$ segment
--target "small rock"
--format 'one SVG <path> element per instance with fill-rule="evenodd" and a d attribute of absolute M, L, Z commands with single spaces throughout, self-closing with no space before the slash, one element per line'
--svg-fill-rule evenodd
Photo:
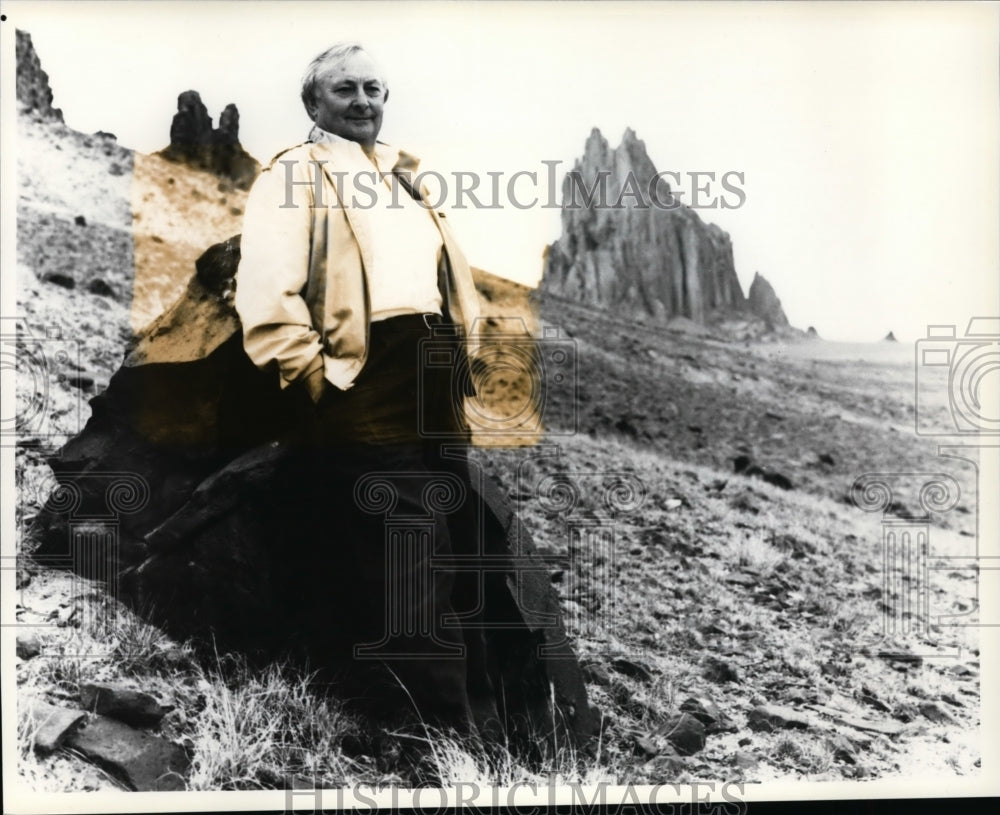
<path fill-rule="evenodd" d="M 706 696 L 687 698 L 680 706 L 680 711 L 688 713 L 693 716 L 705 726 L 707 732 L 712 732 L 720 730 L 724 720 L 724 718 L 720 710 L 713 700 Z"/>
<path fill-rule="evenodd" d="M 957 707 L 964 707 L 964 703 L 963 703 L 951 694 L 942 694 L 941 699 L 944 702 Z"/>
<path fill-rule="evenodd" d="M 83 215 L 77 215 L 74 220 L 75 225 L 78 226 L 84 227 L 87 225 L 87 221 Z"/>
<path fill-rule="evenodd" d="M 125 174 L 125 169 L 120 166 L 117 162 L 112 162 L 108 169 L 109 174 L 116 176 L 121 176 Z"/>
<path fill-rule="evenodd" d="M 869 705 L 882 712 L 891 713 L 890 707 L 877 698 L 875 693 L 866 686 L 862 686 L 861 690 L 858 696 L 859 700 Z"/>
<path fill-rule="evenodd" d="M 761 476 L 765 482 L 784 490 L 789 491 L 794 489 L 794 483 L 790 478 L 782 473 L 773 471 L 765 471 Z"/>
<path fill-rule="evenodd" d="M 679 756 L 667 753 L 659 755 L 647 762 L 644 766 L 650 777 L 655 779 L 659 782 L 668 782 L 672 779 L 678 779 L 687 768 L 685 761 Z"/>
<path fill-rule="evenodd" d="M 620 657 L 612 660 L 611 665 L 612 669 L 619 673 L 639 680 L 648 683 L 653 682 L 654 676 L 650 669 L 641 663 L 625 658 Z"/>
<path fill-rule="evenodd" d="M 16 655 L 22 659 L 27 660 L 39 655 L 41 652 L 41 644 L 36 634 L 26 634 L 20 635 L 16 638 Z"/>
<path fill-rule="evenodd" d="M 165 739 L 136 730 L 124 724 L 102 716 L 97 716 L 79 730 L 70 734 L 66 741 L 67 745 L 79 751 L 88 759 L 102 767 L 136 791 L 177 791 L 185 789 L 185 777 L 191 763 L 183 748 Z"/>
<path fill-rule="evenodd" d="M 752 709 L 748 715 L 748 725 L 752 730 L 768 732 L 779 729 L 807 729 L 813 724 L 808 717 L 791 708 L 775 705 L 762 705 Z"/>
<path fill-rule="evenodd" d="M 836 462 L 835 458 L 829 453 L 821 453 L 818 457 L 818 461 L 823 464 L 830 466 L 835 466 Z"/>
<path fill-rule="evenodd" d="M 46 755 L 55 751 L 63 742 L 74 728 L 85 719 L 86 715 L 84 711 L 57 707 L 35 699 L 31 704 L 30 715 L 34 725 L 34 748 L 40 755 Z"/>
<path fill-rule="evenodd" d="M 703 676 L 710 681 L 718 683 L 734 682 L 735 683 L 740 681 L 739 673 L 736 667 L 730 663 L 716 658 L 708 658 L 703 672 Z"/>
<path fill-rule="evenodd" d="M 242 208 L 235 207 L 230 207 L 230 214 L 234 216 L 238 216 L 243 214 Z"/>
<path fill-rule="evenodd" d="M 87 710 L 108 716 L 132 725 L 141 727 L 157 725 L 166 712 L 155 698 L 146 693 L 112 684 L 85 683 L 80 688 L 80 698 L 83 705 Z"/>
<path fill-rule="evenodd" d="M 703 723 L 689 713 L 682 713 L 672 717 L 664 724 L 657 731 L 666 737 L 681 755 L 692 755 L 704 748 L 706 740 L 706 731 Z"/>
<path fill-rule="evenodd" d="M 94 378 L 85 374 L 70 375 L 66 379 L 67 384 L 78 389 L 88 391 L 92 389 L 94 385 Z"/>
<path fill-rule="evenodd" d="M 827 738 L 827 743 L 833 755 L 834 759 L 842 761 L 849 764 L 856 764 L 857 760 L 855 746 L 850 739 L 841 734 L 835 734 Z"/>
<path fill-rule="evenodd" d="M 733 755 L 731 759 L 732 765 L 739 769 L 753 769 L 757 767 L 759 762 L 757 756 L 750 752 L 743 750 L 737 750 Z"/>
<path fill-rule="evenodd" d="M 611 677 L 606 667 L 599 663 L 593 661 L 582 666 L 583 677 L 586 682 L 602 686 L 610 686 L 611 682 Z"/>
<path fill-rule="evenodd" d="M 652 740 L 645 736 L 634 736 L 633 742 L 636 753 L 640 755 L 655 756 L 660 752 Z"/>
<path fill-rule="evenodd" d="M 683 505 L 683 501 L 680 499 L 667 499 L 663 505 L 665 510 L 670 511 L 679 508 Z"/>
<path fill-rule="evenodd" d="M 115 291 L 106 281 L 101 278 L 95 278 L 88 283 L 87 290 L 89 293 L 114 299 L 116 295 Z"/>
<path fill-rule="evenodd" d="M 919 710 L 922 715 L 933 722 L 941 724 L 955 724 L 955 719 L 935 702 L 924 702 L 919 705 Z"/>
<path fill-rule="evenodd" d="M 76 285 L 75 279 L 69 275 L 57 272 L 51 272 L 43 276 L 43 281 L 57 285 L 67 289 L 74 289 Z"/>

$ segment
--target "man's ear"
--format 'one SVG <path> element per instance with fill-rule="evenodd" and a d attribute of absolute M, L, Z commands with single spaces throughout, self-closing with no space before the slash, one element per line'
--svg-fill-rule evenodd
<path fill-rule="evenodd" d="M 386 87 L 383 101 L 383 105 L 388 100 L 389 96 L 389 89 L 387 88 Z"/>

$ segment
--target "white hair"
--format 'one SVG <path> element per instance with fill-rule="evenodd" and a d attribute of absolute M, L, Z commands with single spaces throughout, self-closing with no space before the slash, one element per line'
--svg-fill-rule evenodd
<path fill-rule="evenodd" d="M 330 69 L 339 65 L 350 55 L 359 52 L 372 56 L 368 50 L 359 42 L 342 42 L 333 45 L 315 57 L 309 65 L 302 79 L 301 96 L 304 106 L 312 119 L 312 113 L 310 109 L 314 103 L 316 87 L 321 76 Z M 379 78 L 385 90 L 388 91 L 388 82 L 382 74 Z"/>

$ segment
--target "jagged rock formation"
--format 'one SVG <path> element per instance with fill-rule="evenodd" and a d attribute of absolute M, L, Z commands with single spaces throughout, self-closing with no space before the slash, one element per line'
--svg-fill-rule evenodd
<path fill-rule="evenodd" d="M 782 308 L 781 303 L 773 288 L 767 280 L 756 271 L 748 293 L 748 306 L 753 313 L 763 319 L 773 328 L 783 328 L 789 325 L 787 318 Z"/>
<path fill-rule="evenodd" d="M 186 163 L 195 168 L 205 170 L 230 181 L 237 189 L 248 189 L 260 170 L 260 164 L 243 149 L 239 141 L 239 112 L 234 104 L 227 105 L 221 114 L 218 128 L 213 128 L 212 120 L 197 91 L 190 90 L 179 94 L 177 105 L 178 109 L 173 118 L 170 131 L 171 144 L 159 153 L 169 160 Z"/>
<path fill-rule="evenodd" d="M 26 110 L 33 111 L 44 120 L 63 123 L 63 115 L 61 110 L 52 106 L 53 94 L 49 85 L 48 75 L 42 68 L 29 33 L 18 29 L 16 33 L 16 99 Z"/>
<path fill-rule="evenodd" d="M 582 159 L 578 159 L 563 183 L 562 236 L 547 248 L 541 286 L 543 294 L 552 294 L 597 307 L 608 308 L 627 318 L 651 318 L 661 323 L 680 316 L 702 325 L 733 311 L 755 313 L 744 296 L 734 266 L 732 245 L 728 234 L 714 224 L 706 224 L 697 213 L 673 196 L 668 182 L 660 176 L 646 152 L 644 143 L 628 128 L 618 148 L 612 149 L 596 127 L 587 139 Z M 788 325 L 775 296 L 759 316 L 778 325 Z"/>
<path fill-rule="evenodd" d="M 329 485 L 324 523 L 312 509 L 316 498 L 301 487 L 301 450 L 290 437 L 302 415 L 270 376 L 254 367 L 243 351 L 241 326 L 231 303 L 239 252 L 238 236 L 203 253 L 189 286 L 177 302 L 140 334 L 106 390 L 91 401 L 92 415 L 85 428 L 48 461 L 59 485 L 34 521 L 35 561 L 104 580 L 121 599 L 173 635 L 267 659 L 289 655 L 303 658 L 332 678 L 351 668 L 352 622 L 367 601 L 352 578 L 349 557 L 339 548 L 329 546 L 329 518 L 336 518 L 355 497 L 351 485 Z M 484 609 L 491 675 L 510 738 L 530 751 L 539 735 L 554 730 L 582 745 L 597 731 L 597 714 L 588 704 L 580 667 L 566 637 L 548 567 L 535 553 L 531 538 L 499 488 L 485 474 L 473 478 L 474 499 L 482 502 L 485 551 L 492 561 L 510 562 L 510 569 L 493 568 L 484 575 Z"/>

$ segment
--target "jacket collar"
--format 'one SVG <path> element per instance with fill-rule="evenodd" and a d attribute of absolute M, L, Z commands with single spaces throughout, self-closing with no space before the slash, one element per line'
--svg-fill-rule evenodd
<path fill-rule="evenodd" d="M 375 144 L 375 152 L 376 160 L 380 168 L 389 167 L 393 173 L 416 173 L 419 166 L 419 158 L 380 141 Z M 306 140 L 308 143 L 327 144 L 351 144 L 350 140 L 324 130 L 317 125 L 313 125 Z"/>

